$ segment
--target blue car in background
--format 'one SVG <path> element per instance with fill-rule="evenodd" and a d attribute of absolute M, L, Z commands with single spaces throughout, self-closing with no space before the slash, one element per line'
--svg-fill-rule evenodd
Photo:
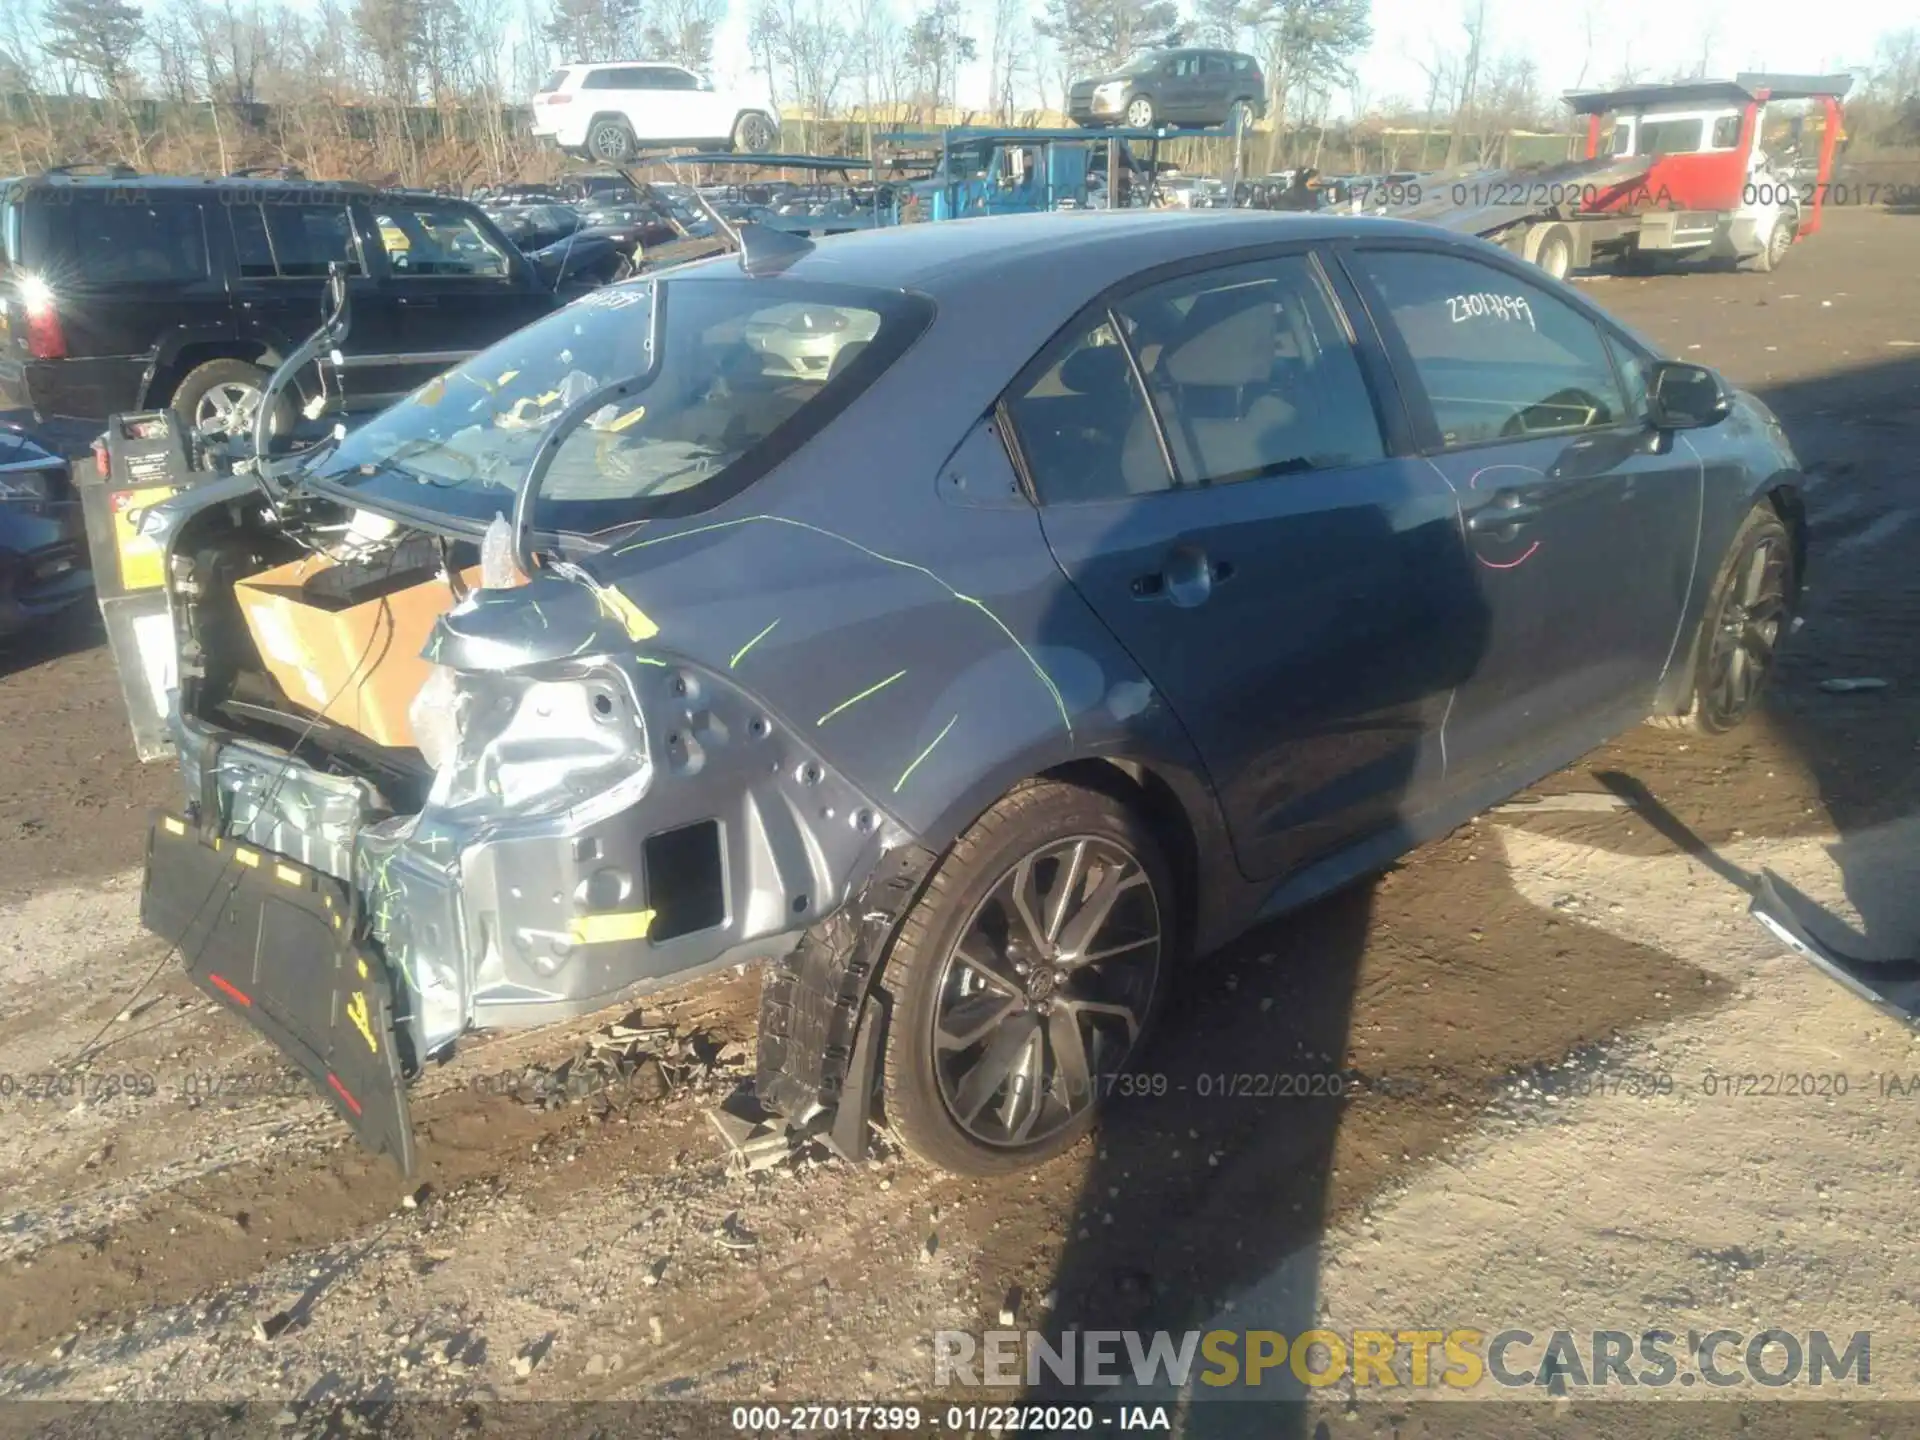
<path fill-rule="evenodd" d="M 0 424 L 0 639 L 25 630 L 69 608 L 90 593 L 91 582 L 82 512 L 67 460 L 18 425 Z"/>

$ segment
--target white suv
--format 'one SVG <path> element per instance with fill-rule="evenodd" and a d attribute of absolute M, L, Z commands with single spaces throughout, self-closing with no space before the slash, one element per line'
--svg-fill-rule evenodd
<path fill-rule="evenodd" d="M 601 162 L 622 163 L 641 150 L 684 145 L 730 147 L 743 152 L 766 153 L 777 143 L 779 128 L 773 109 L 763 97 L 717 90 L 712 81 L 681 66 L 654 62 L 572 64 L 553 71 L 533 98 L 532 133 L 566 150 Z"/>

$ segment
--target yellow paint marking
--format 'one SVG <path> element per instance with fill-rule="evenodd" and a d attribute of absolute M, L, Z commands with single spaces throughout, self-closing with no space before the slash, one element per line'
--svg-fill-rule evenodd
<path fill-rule="evenodd" d="M 647 407 L 643 404 L 619 416 L 601 428 L 610 432 L 617 432 L 625 430 L 643 418 Z"/>
<path fill-rule="evenodd" d="M 170 833 L 177 836 L 185 836 L 186 828 L 183 822 L 170 816 L 163 819 L 164 828 Z"/>
<path fill-rule="evenodd" d="M 731 659 L 729 668 L 736 668 L 743 658 L 781 622 L 776 618 L 735 652 Z"/>
<path fill-rule="evenodd" d="M 258 868 L 261 858 L 258 853 L 242 847 L 237 847 L 234 853 L 236 861 L 250 868 Z"/>
<path fill-rule="evenodd" d="M 298 869 L 282 864 L 275 867 L 275 873 L 278 879 L 287 884 L 297 886 L 304 884 L 304 878 Z"/>
<path fill-rule="evenodd" d="M 893 793 L 899 793 L 902 788 L 913 773 L 945 738 L 957 722 L 958 718 L 957 713 L 946 724 L 934 738 L 907 767 L 893 787 Z"/>
<path fill-rule="evenodd" d="M 595 944 L 629 940 L 644 939 L 649 931 L 655 913 L 650 909 L 636 911 L 589 915 L 574 918 L 570 925 L 570 939 L 576 944 Z"/>
<path fill-rule="evenodd" d="M 366 962 L 362 959 L 357 958 L 356 962 L 359 975 L 363 979 L 369 978 L 369 971 Z"/>
<path fill-rule="evenodd" d="M 346 1006 L 346 1014 L 368 1044 L 370 1050 L 377 1055 L 379 1048 L 370 1021 L 368 1002 L 364 993 L 356 990 Z"/>

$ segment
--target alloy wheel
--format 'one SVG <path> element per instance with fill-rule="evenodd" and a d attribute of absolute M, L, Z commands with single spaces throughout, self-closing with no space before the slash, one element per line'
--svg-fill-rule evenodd
<path fill-rule="evenodd" d="M 1748 552 L 1728 589 L 1714 633 L 1700 702 L 1704 718 L 1714 730 L 1730 728 L 1747 713 L 1764 682 L 1787 617 L 1787 578 L 1789 562 L 1784 540 L 1766 535 Z"/>
<path fill-rule="evenodd" d="M 1103 1098 L 1129 1057 L 1144 1025 L 1157 981 L 1163 942 L 1159 897 L 1139 859 L 1110 838 L 1084 835 L 1050 841 L 1009 868 L 970 916 L 939 977 L 933 1020 L 934 1067 L 942 1101 L 956 1124 L 979 1144 L 1012 1149 L 1037 1144 L 1069 1124 Z"/>
<path fill-rule="evenodd" d="M 1154 119 L 1152 103 L 1143 98 L 1134 100 L 1128 105 L 1125 115 L 1128 126 L 1135 129 L 1150 128 Z"/>
<path fill-rule="evenodd" d="M 225 381 L 215 385 L 202 395 L 195 409 L 194 424 L 197 431 L 232 437 L 240 437 L 251 434 L 263 392 L 258 387 L 237 381 Z"/>
<path fill-rule="evenodd" d="M 773 128 L 766 118 L 757 114 L 750 114 L 742 119 L 740 126 L 740 137 L 742 148 L 746 153 L 763 153 L 774 143 Z"/>

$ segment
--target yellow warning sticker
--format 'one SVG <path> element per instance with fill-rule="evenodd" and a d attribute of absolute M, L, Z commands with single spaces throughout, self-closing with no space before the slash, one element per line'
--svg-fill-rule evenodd
<path fill-rule="evenodd" d="M 177 493 L 173 486 L 156 486 L 113 493 L 109 498 L 122 588 L 128 591 L 157 588 L 164 582 L 163 552 L 155 542 L 139 533 L 134 524 L 135 517 L 149 507 Z"/>

